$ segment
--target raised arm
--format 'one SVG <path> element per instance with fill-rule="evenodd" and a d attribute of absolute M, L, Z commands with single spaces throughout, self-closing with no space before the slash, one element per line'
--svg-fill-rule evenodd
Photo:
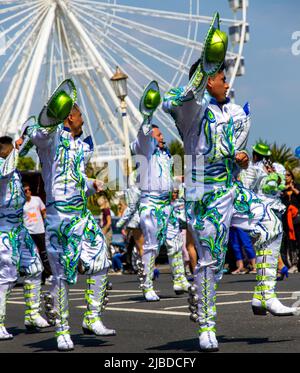
<path fill-rule="evenodd" d="M 171 115 L 174 120 L 180 135 L 183 138 L 191 134 L 198 129 L 199 124 L 203 117 L 206 109 L 212 96 L 206 91 L 202 80 L 202 83 L 198 90 L 193 91 L 191 90 L 187 92 L 187 90 L 183 88 L 174 88 L 165 94 L 163 104 L 163 110 L 167 113 Z M 206 77 L 203 81 L 207 82 Z M 189 82 L 188 86 L 190 86 Z"/>
<path fill-rule="evenodd" d="M 138 132 L 136 140 L 133 141 L 130 146 L 131 150 L 134 155 L 143 155 L 148 158 L 150 158 L 154 152 L 157 145 L 157 141 L 152 137 L 152 125 L 148 123 L 143 122 Z"/>

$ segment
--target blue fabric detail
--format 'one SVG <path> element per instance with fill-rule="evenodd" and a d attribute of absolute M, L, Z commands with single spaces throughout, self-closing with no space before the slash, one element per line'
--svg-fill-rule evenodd
<path fill-rule="evenodd" d="M 250 113 L 250 106 L 248 102 L 244 105 L 243 109 L 246 115 L 249 115 Z"/>
<path fill-rule="evenodd" d="M 70 133 L 71 131 L 69 127 L 65 127 L 64 125 L 63 130 Z M 78 135 L 77 135 L 74 137 L 75 139 L 81 137 L 82 133 L 83 134 L 82 130 L 81 133 Z"/>
<path fill-rule="evenodd" d="M 91 136 L 89 136 L 87 137 L 82 141 L 88 144 L 90 148 L 91 152 L 92 151 L 94 150 L 94 146 Z"/>
<path fill-rule="evenodd" d="M 228 104 L 230 102 L 230 98 L 228 97 L 226 97 L 225 101 L 221 103 L 220 103 L 213 97 L 211 97 L 210 104 L 219 105 Z"/>

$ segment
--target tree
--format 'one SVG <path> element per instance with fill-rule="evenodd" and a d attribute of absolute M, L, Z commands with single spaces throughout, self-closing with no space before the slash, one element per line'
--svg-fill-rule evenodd
<path fill-rule="evenodd" d="M 183 146 L 181 142 L 177 140 L 172 140 L 169 144 L 168 146 L 171 154 L 174 158 L 174 176 L 180 176 L 184 174 L 184 155 L 185 155 Z M 178 157 L 177 159 L 175 158 L 179 156 L 181 158 L 181 162 L 178 161 Z"/>
<path fill-rule="evenodd" d="M 177 140 L 173 140 L 169 143 L 168 147 L 170 151 L 171 155 L 173 155 L 174 157 L 175 154 L 178 155 L 184 160 L 184 150 L 183 146 L 181 142 Z"/>
<path fill-rule="evenodd" d="M 30 157 L 20 157 L 18 161 L 18 163 L 17 167 L 19 171 L 33 171 L 35 170 L 36 164 L 32 158 Z"/>

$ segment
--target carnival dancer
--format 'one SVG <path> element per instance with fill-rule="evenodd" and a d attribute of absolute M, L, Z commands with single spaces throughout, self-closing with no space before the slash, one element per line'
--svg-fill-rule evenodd
<path fill-rule="evenodd" d="M 87 306 L 82 325 L 84 334 L 107 335 L 115 335 L 115 330 L 107 329 L 102 322 L 102 311 L 107 300 L 107 272 L 110 264 L 107 257 L 105 241 L 101 230 L 87 207 L 87 196 L 101 190 L 103 185 L 99 180 L 87 179 L 85 172 L 85 164 L 84 155 L 90 153 L 85 143 L 80 137 L 82 133 L 83 120 L 79 106 L 75 103 L 76 97 L 76 89 L 72 80 L 68 79 L 60 84 L 40 113 L 37 124 L 22 129 L 23 137 L 28 137 L 36 147 L 42 166 L 42 174 L 45 185 L 47 214 L 46 223 L 46 235 L 47 251 L 53 274 L 53 284 L 50 291 L 51 295 L 46 299 L 46 307 L 50 309 L 48 315 L 55 322 L 58 350 L 70 350 L 74 348 L 70 335 L 68 320 L 69 313 L 68 304 L 68 286 L 76 283 L 78 273 L 87 275 L 87 289 L 84 294 Z"/>
<path fill-rule="evenodd" d="M 25 327 L 29 330 L 36 330 L 50 326 L 40 314 L 41 276 L 43 267 L 36 247 L 29 233 L 23 224 L 23 207 L 25 203 L 25 196 L 22 187 L 21 177 L 16 168 L 19 154 L 13 145 L 11 137 L 4 136 L 0 138 L 0 249 L 0 340 L 12 339 L 13 335 L 8 333 L 4 325 L 6 313 L 6 305 L 9 294 L 16 282 L 19 276 L 24 276 L 24 295 L 26 308 L 25 313 Z"/>
<path fill-rule="evenodd" d="M 252 161 L 247 169 L 242 171 L 239 176 L 245 188 L 253 190 L 265 203 L 272 203 L 272 209 L 278 212 L 278 214 L 282 215 L 286 208 L 282 203 L 280 199 L 280 194 L 285 188 L 285 173 L 286 171 L 284 166 L 276 162 L 272 162 L 270 158 L 272 154 L 270 147 L 263 143 L 258 142 L 252 147 L 253 153 Z"/>
<path fill-rule="evenodd" d="M 285 205 L 281 201 L 281 194 L 285 187 L 285 177 L 286 171 L 284 166 L 278 163 L 270 161 L 272 153 L 269 146 L 263 143 L 257 142 L 252 148 L 253 152 L 252 161 L 247 169 L 242 171 L 239 175 L 239 178 L 242 182 L 244 187 L 253 190 L 263 202 L 270 205 L 272 209 L 276 213 L 282 223 L 283 215 L 286 209 Z M 282 280 L 284 276 L 288 277 L 288 268 L 284 263 L 279 252 L 278 259 L 277 280 Z"/>
<path fill-rule="evenodd" d="M 201 351 L 218 351 L 218 344 L 215 333 L 216 301 L 216 287 L 222 276 L 230 224 L 248 231 L 256 238 L 257 262 L 257 281 L 252 302 L 253 312 L 257 315 L 264 315 L 268 312 L 276 316 L 293 315 L 296 309 L 283 306 L 275 294 L 277 259 L 282 236 L 282 229 L 280 221 L 269 205 L 264 203 L 251 191 L 234 182 L 233 173 L 235 166 L 247 167 L 248 157 L 244 152 L 250 125 L 250 112 L 247 103 L 243 108 L 230 102 L 226 95 L 229 87 L 222 69 L 227 47 L 227 34 L 219 30 L 219 16 L 216 12 L 205 41 L 202 57 L 191 67 L 190 80 L 186 88 L 171 89 L 164 98 L 163 109 L 173 117 L 184 143 L 185 154 L 193 158 L 187 163 L 185 176 L 186 196 L 186 209 L 188 224 L 192 233 L 199 258 L 195 273 L 195 286 L 190 289 L 191 318 L 199 323 L 199 342 Z"/>
<path fill-rule="evenodd" d="M 125 227 L 131 231 L 137 250 L 138 257 L 136 262 L 138 279 L 140 283 L 140 288 L 144 289 L 145 275 L 143 261 L 143 253 L 144 237 L 140 225 L 140 218 L 139 214 L 141 197 L 141 190 L 135 185 L 133 185 L 125 191 L 125 196 L 128 207 L 126 209 L 124 214 L 117 223 L 117 227 L 120 228 Z M 181 240 L 178 236 L 180 233 L 178 224 L 173 222 L 167 225 L 166 242 L 167 254 L 171 265 L 172 262 L 174 249 L 171 243 L 172 239 Z M 184 272 L 181 267 L 181 259 L 179 259 L 179 269 L 175 265 L 171 266 L 171 270 L 173 278 L 173 285 L 174 291 L 178 295 L 183 293 L 188 290 L 183 290 L 181 284 L 178 283 L 176 270 L 181 274 Z M 177 202 L 171 200 L 171 204 L 173 208 L 172 219 L 176 218 L 180 219 L 182 215 L 182 212 L 178 210 L 182 207 Z M 155 268 L 152 274 L 153 279 L 155 276 Z"/>
<path fill-rule="evenodd" d="M 169 262 L 172 268 L 173 282 L 173 288 L 176 293 L 187 292 L 190 285 L 185 277 L 182 255 L 182 240 L 179 229 L 179 222 L 174 215 L 171 203 L 171 196 L 173 184 L 172 167 L 173 169 L 173 159 L 168 149 L 165 144 L 163 135 L 157 125 L 150 124 L 154 112 L 161 100 L 158 85 L 155 81 L 151 81 L 147 86 L 140 101 L 140 110 L 144 118 L 136 139 L 131 145 L 131 150 L 140 164 L 138 169 L 139 175 L 139 187 L 141 191 L 141 195 L 139 212 L 140 218 L 140 223 L 144 238 L 143 252 L 144 278 L 144 282 L 142 286 L 144 296 L 147 301 L 157 301 L 160 299 L 153 288 L 153 272 L 156 256 L 158 255 L 159 249 L 164 243 L 167 247 Z"/>

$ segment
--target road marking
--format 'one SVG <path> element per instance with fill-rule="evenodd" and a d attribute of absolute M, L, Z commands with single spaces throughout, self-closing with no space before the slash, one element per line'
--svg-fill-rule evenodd
<path fill-rule="evenodd" d="M 252 298 L 251 300 L 240 301 L 222 302 L 218 302 L 217 301 L 216 306 L 224 305 L 241 304 L 246 303 L 250 303 L 252 302 Z M 163 309 L 165 310 L 174 309 L 185 308 L 189 305 L 184 305 L 186 306 L 179 306 L 167 307 Z M 280 298 L 278 297 L 279 300 L 285 300 L 294 299 L 296 298 L 288 297 Z"/>
<path fill-rule="evenodd" d="M 144 309 L 126 308 L 120 308 L 110 307 L 106 307 L 106 310 L 116 311 L 125 312 L 141 313 L 154 314 L 168 315 L 183 316 L 188 316 L 189 314 L 190 313 L 182 312 L 169 311 L 159 310 L 148 310 Z M 77 308 L 86 308 L 83 306 L 77 306 Z"/>

